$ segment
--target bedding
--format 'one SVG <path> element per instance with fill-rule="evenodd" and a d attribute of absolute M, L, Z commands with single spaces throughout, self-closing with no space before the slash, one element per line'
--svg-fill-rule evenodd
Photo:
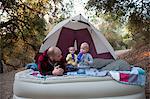
<path fill-rule="evenodd" d="M 81 73 L 80 71 L 80 73 L 78 72 L 80 69 L 78 71 L 68 72 L 64 75 L 63 76 L 67 78 L 67 77 L 71 76 L 70 77 L 72 76 L 77 77 L 104 77 L 108 76 L 113 77 L 111 78 L 117 81 L 125 84 L 129 84 L 129 85 L 131 84 L 136 85 L 145 86 L 146 79 L 146 75 L 144 70 L 142 68 L 138 67 L 132 67 L 130 71 L 115 71 L 111 70 L 111 71 L 106 70 L 102 71 L 98 69 L 95 68 L 81 69 L 85 71 Z M 25 77 L 32 79 L 37 79 L 41 80 L 40 79 L 42 80 L 53 79 L 51 80 L 61 78 L 61 76 L 54 76 L 50 75 L 44 76 L 42 75 L 37 71 L 30 70 L 28 71 L 21 76 L 22 79 L 22 77 L 27 78 Z"/>
<path fill-rule="evenodd" d="M 68 72 L 63 76 L 87 76 L 100 77 L 109 76 L 113 78 L 115 80 L 119 82 L 121 82 L 127 84 L 132 84 L 144 86 L 146 81 L 146 75 L 143 69 L 139 67 L 135 67 L 131 65 L 125 61 L 120 59 L 115 61 L 111 59 L 101 59 L 95 58 L 94 61 L 94 65 L 90 68 L 77 68 L 69 70 L 70 68 L 69 66 L 68 68 Z M 40 79 L 51 79 L 55 76 L 50 75 L 44 76 L 39 73 L 39 71 L 35 71 L 35 70 L 31 68 L 31 70 L 23 76 L 25 76 L 29 78 L 35 78 L 35 77 Z M 143 74 L 142 74 L 138 72 L 143 71 Z M 30 64 L 31 66 L 32 68 L 32 64 Z"/>
<path fill-rule="evenodd" d="M 93 65 L 90 67 L 97 68 L 101 68 L 109 64 L 114 61 L 116 60 L 110 59 L 104 59 L 98 58 L 94 58 L 93 61 Z"/>
<path fill-rule="evenodd" d="M 131 71 L 111 71 L 109 72 L 112 78 L 117 81 L 125 84 L 130 84 L 133 85 L 131 84 L 136 85 L 145 86 L 146 80 L 146 76 L 145 72 L 142 68 L 138 67 L 132 67 Z"/>
<path fill-rule="evenodd" d="M 142 86 L 145 86 L 146 79 L 146 75 L 144 70 L 142 68 L 138 67 L 132 67 L 130 71 L 112 71 L 114 70 L 109 71 L 107 70 L 103 71 L 96 69 L 91 68 L 93 69 L 86 69 L 84 70 L 86 71 L 81 74 L 77 72 L 79 71 L 69 72 L 68 71 L 67 75 L 71 75 L 76 76 L 80 75 L 81 76 L 93 76 L 98 77 L 109 76 L 113 78 L 113 79 L 117 81 L 125 84 L 129 84 L 130 86 L 130 84 Z"/>
<path fill-rule="evenodd" d="M 107 65 L 101 68 L 101 70 L 108 70 L 111 71 L 109 70 L 120 71 L 126 71 L 131 70 L 131 65 L 125 61 L 120 59 L 119 59 L 115 61 L 114 61 Z"/>

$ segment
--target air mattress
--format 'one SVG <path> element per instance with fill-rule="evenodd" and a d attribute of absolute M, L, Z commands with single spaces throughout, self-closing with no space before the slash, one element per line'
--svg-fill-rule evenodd
<path fill-rule="evenodd" d="M 114 80 L 110 77 L 109 76 L 103 77 L 80 76 L 66 76 L 68 75 L 60 76 L 52 76 L 45 79 L 45 78 L 32 77 L 28 75 L 31 71 L 29 70 L 25 70 L 15 74 L 15 77 L 13 89 L 14 94 L 13 99 L 145 99 L 145 96 L 144 87 L 133 85 L 129 85 L 120 83 Z"/>

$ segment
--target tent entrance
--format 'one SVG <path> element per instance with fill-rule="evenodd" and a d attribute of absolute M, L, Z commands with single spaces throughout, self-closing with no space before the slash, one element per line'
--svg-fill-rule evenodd
<path fill-rule="evenodd" d="M 91 36 L 90 33 L 87 28 L 83 29 L 75 30 L 69 28 L 63 27 L 60 33 L 56 46 L 57 46 L 62 50 L 63 54 L 64 57 L 65 55 L 65 58 L 68 53 L 68 49 L 70 46 L 74 46 L 75 41 L 76 42 L 77 52 L 79 52 L 80 47 L 81 43 L 86 42 L 90 45 L 90 53 L 92 54 L 93 58 L 105 58 L 105 59 L 109 58 L 113 58 L 111 54 L 108 52 L 109 53 L 105 53 L 97 54 L 96 49 L 96 48 L 93 41 Z"/>

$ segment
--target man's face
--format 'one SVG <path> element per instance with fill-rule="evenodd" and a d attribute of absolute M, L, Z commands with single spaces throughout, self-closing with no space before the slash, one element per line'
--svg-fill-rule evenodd
<path fill-rule="evenodd" d="M 58 51 L 54 57 L 55 62 L 56 61 L 60 61 L 62 57 L 62 52 L 60 51 Z"/>

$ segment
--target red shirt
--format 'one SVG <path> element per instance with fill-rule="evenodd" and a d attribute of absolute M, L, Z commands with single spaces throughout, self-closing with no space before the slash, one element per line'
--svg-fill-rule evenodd
<path fill-rule="evenodd" d="M 37 62 L 38 66 L 38 69 L 42 75 L 52 75 L 52 71 L 54 70 L 54 67 L 60 65 L 60 68 L 64 69 L 65 72 L 65 67 L 66 63 L 65 59 L 62 58 L 61 60 L 57 62 L 58 61 L 51 61 L 47 55 L 47 50 L 42 54 L 40 55 Z"/>

